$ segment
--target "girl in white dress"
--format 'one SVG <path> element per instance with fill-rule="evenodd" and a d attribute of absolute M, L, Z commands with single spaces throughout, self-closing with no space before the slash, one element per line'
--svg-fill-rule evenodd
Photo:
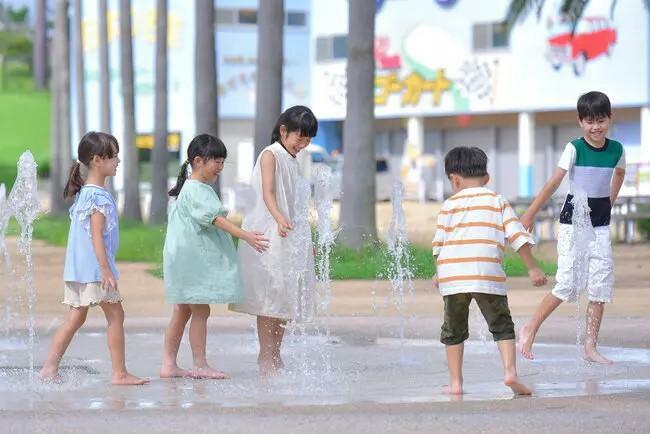
<path fill-rule="evenodd" d="M 300 316 L 299 292 L 315 287 L 315 276 L 312 248 L 304 252 L 305 264 L 297 269 L 290 258 L 295 257 L 295 246 L 311 236 L 308 224 L 295 225 L 296 211 L 296 191 L 299 186 L 304 188 L 306 181 L 301 175 L 296 155 L 308 145 L 317 132 L 318 122 L 311 110 L 303 106 L 294 106 L 283 112 L 277 121 L 271 136 L 271 144 L 260 153 L 254 166 L 251 183 L 256 194 L 255 207 L 243 218 L 242 229 L 261 233 L 270 240 L 268 251 L 259 253 L 244 243 L 239 243 L 238 252 L 241 265 L 244 301 L 230 306 L 230 310 L 256 315 L 260 349 L 258 359 L 261 373 L 265 375 L 274 373 L 283 367 L 280 351 L 286 322 Z"/>

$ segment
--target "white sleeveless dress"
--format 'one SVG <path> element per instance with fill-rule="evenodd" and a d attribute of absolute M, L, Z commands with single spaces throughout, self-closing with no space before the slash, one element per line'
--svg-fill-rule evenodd
<path fill-rule="evenodd" d="M 310 195 L 310 184 L 301 174 L 297 160 L 280 144 L 276 142 L 264 149 L 255 163 L 251 180 L 251 185 L 255 193 L 255 206 L 243 217 L 242 228 L 248 231 L 262 232 L 270 241 L 268 249 L 262 253 L 258 253 L 245 242 L 240 241 L 238 247 L 244 299 L 241 303 L 231 304 L 230 309 L 234 311 L 289 320 L 294 319 L 310 319 L 313 315 L 316 284 L 310 225 L 307 218 Z M 275 157 L 275 194 L 278 209 L 292 224 L 294 228 L 285 239 L 278 234 L 277 224 L 264 203 L 262 190 L 261 157 L 265 152 L 272 152 Z"/>

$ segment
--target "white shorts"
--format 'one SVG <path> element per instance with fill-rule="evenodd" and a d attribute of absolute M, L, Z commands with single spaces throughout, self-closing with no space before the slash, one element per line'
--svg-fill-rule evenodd
<path fill-rule="evenodd" d="M 105 289 L 101 287 L 101 282 L 82 283 L 76 282 L 64 282 L 64 298 L 63 303 L 72 307 L 82 307 L 95 306 L 104 302 L 109 303 L 118 303 L 123 300 L 117 288 Z"/>
<path fill-rule="evenodd" d="M 589 248 L 580 254 L 587 255 L 582 263 L 587 265 L 587 269 L 583 271 L 587 277 L 588 300 L 596 302 L 611 302 L 613 297 L 614 280 L 612 250 L 609 226 L 594 227 L 595 239 L 589 242 Z M 556 276 L 556 284 L 552 291 L 553 295 L 564 301 L 576 301 L 578 294 L 578 289 L 575 282 L 575 259 L 572 252 L 573 232 L 573 225 L 561 224 L 558 234 L 557 248 L 558 256 L 558 268 Z"/>

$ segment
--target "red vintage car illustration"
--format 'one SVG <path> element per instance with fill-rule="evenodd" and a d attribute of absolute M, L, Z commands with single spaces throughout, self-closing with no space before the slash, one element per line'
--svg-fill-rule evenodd
<path fill-rule="evenodd" d="M 548 48 L 547 57 L 554 69 L 558 69 L 565 63 L 571 63 L 576 77 L 584 73 L 587 62 L 603 54 L 610 55 L 612 48 L 617 39 L 617 32 L 610 20 L 604 17 L 587 17 L 580 20 L 572 36 L 571 31 L 571 23 L 565 19 L 561 19 L 551 24 L 551 29 L 548 41 Z"/>

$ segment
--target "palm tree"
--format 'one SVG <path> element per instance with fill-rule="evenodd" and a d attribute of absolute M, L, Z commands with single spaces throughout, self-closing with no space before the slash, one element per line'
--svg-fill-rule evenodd
<path fill-rule="evenodd" d="M 100 92 L 100 128 L 102 132 L 111 133 L 111 108 L 110 85 L 110 67 L 108 43 L 107 0 L 99 0 L 98 11 L 99 53 L 99 70 Z"/>
<path fill-rule="evenodd" d="M 258 16 L 257 51 L 257 61 L 256 102 L 254 135 L 255 157 L 268 145 L 273 127 L 282 110 L 283 57 L 284 4 L 284 0 L 265 0 L 259 2 Z"/>
<path fill-rule="evenodd" d="M 131 0 L 120 0 L 119 20 L 120 26 L 121 71 L 124 129 L 122 148 L 124 149 L 124 202 L 123 215 L 127 220 L 142 221 L 140 201 L 138 152 L 135 145 L 135 109 L 134 86 L 134 75 L 132 41 L 131 6 Z"/>
<path fill-rule="evenodd" d="M 86 111 L 85 96 L 84 63 L 82 24 L 82 11 L 81 0 L 74 0 L 75 22 L 75 83 L 77 106 L 78 130 L 79 137 L 82 137 L 86 132 Z"/>
<path fill-rule="evenodd" d="M 167 125 L 168 108 L 167 100 L 167 0 L 157 0 L 156 25 L 157 30 L 156 39 L 155 74 L 155 96 L 154 109 L 155 113 L 154 124 L 154 147 L 152 153 L 152 195 L 150 217 L 149 222 L 155 224 L 166 222 L 168 198 L 167 192 L 168 176 Z"/>
<path fill-rule="evenodd" d="M 517 21 L 526 17 L 531 10 L 535 9 L 538 19 L 545 4 L 545 0 L 511 0 L 507 13 L 505 21 L 510 29 L 515 25 Z M 560 13 L 566 16 L 572 21 L 574 30 L 577 23 L 582 16 L 590 0 L 564 0 L 560 6 Z M 617 4 L 617 0 L 611 0 L 610 7 L 610 17 L 613 17 Z M 643 0 L 647 9 L 650 9 L 650 0 Z"/>
<path fill-rule="evenodd" d="M 342 230 L 340 239 L 344 244 L 357 249 L 365 242 L 376 239 L 375 190 L 374 110 L 374 82 L 375 64 L 373 50 L 375 31 L 375 0 L 349 0 L 347 79 L 347 91 L 346 114 L 343 131 L 343 146 L 344 160 L 342 177 L 343 191 L 341 202 L 340 218 Z"/>
<path fill-rule="evenodd" d="M 38 89 L 45 89 L 47 85 L 47 35 L 46 0 L 36 0 L 35 5 L 34 43 L 33 46 L 33 70 L 34 86 Z"/>
<path fill-rule="evenodd" d="M 196 0 L 195 5 L 195 96 L 195 118 L 197 134 L 205 133 L 218 136 L 218 104 L 217 81 L 214 12 L 215 6 L 213 0 Z M 219 179 L 213 187 L 219 195 Z"/>
<path fill-rule="evenodd" d="M 59 48 L 61 41 L 65 36 L 63 24 L 59 18 L 58 12 L 59 6 L 57 1 L 54 31 L 53 38 L 52 55 L 50 56 L 52 76 L 51 77 L 51 106 L 50 110 L 51 116 L 50 145 L 50 191 L 51 213 L 57 215 L 63 215 L 65 212 L 65 205 L 63 201 L 64 179 L 63 181 L 64 171 L 61 153 L 62 144 L 60 135 L 61 117 L 59 110 L 59 101 L 61 97 L 59 92 L 60 70 L 61 59 L 59 55 Z"/>

